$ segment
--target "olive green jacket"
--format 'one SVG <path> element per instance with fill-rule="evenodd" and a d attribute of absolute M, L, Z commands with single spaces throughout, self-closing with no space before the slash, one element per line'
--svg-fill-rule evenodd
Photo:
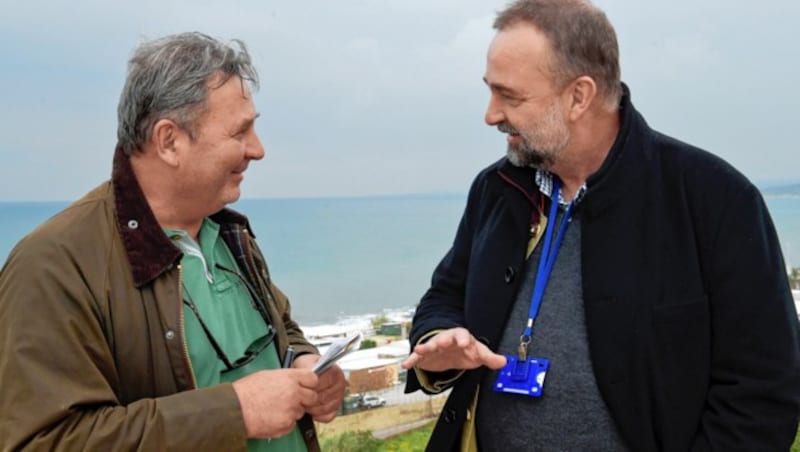
<path fill-rule="evenodd" d="M 37 228 L 15 247 L 0 274 L 0 450 L 166 450 L 244 450 L 246 446 L 245 428 L 238 400 L 230 383 L 197 390 L 184 338 L 180 251 L 168 240 L 152 213 L 131 168 L 129 159 L 118 150 L 115 155 L 112 178 Z M 316 353 L 291 317 L 288 299 L 272 284 L 265 261 L 254 240 L 245 217 L 226 209 L 211 217 L 221 225 L 221 233 L 246 277 L 261 293 L 276 324 L 276 344 L 281 357 L 290 343 L 300 353 Z M 299 424 L 310 451 L 319 450 L 312 420 L 306 415 Z"/>

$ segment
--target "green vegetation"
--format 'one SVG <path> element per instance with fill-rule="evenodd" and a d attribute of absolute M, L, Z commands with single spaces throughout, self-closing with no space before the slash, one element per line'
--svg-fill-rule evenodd
<path fill-rule="evenodd" d="M 388 322 L 389 322 L 389 320 L 386 316 L 382 315 L 376 317 L 371 320 L 371 322 L 373 329 L 377 331 L 381 326 L 382 325 Z"/>
<path fill-rule="evenodd" d="M 433 429 L 435 422 L 432 421 L 424 427 L 419 428 L 393 438 L 386 440 L 377 450 L 384 452 L 409 452 L 424 451 Z"/>
<path fill-rule="evenodd" d="M 359 347 L 360 350 L 363 350 L 377 347 L 377 343 L 375 340 L 369 339 L 363 339 Z"/>
<path fill-rule="evenodd" d="M 796 268 L 792 268 L 789 274 L 789 278 L 791 287 L 794 289 L 800 289 L 800 267 Z"/>
<path fill-rule="evenodd" d="M 345 433 L 329 438 L 323 438 L 320 445 L 322 451 L 334 451 L 365 452 L 378 450 L 381 444 L 381 441 L 373 437 L 370 431 L 354 431 Z"/>
<path fill-rule="evenodd" d="M 326 451 L 371 452 L 411 452 L 424 451 L 425 447 L 430 436 L 435 423 L 432 422 L 425 426 L 383 441 L 374 438 L 370 432 L 366 431 L 348 432 L 329 438 L 323 438 L 321 444 L 321 450 Z"/>
<path fill-rule="evenodd" d="M 425 426 L 383 441 L 376 439 L 367 431 L 349 432 L 329 438 L 324 438 L 321 443 L 321 450 L 326 451 L 371 452 L 411 452 L 424 451 L 435 424 L 433 421 Z M 800 430 L 791 448 L 789 452 L 800 452 Z"/>

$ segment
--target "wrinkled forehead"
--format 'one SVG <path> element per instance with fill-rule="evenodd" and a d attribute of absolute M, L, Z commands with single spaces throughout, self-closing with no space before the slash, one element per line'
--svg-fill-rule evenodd
<path fill-rule="evenodd" d="M 552 71 L 553 55 L 549 39 L 534 26 L 526 23 L 518 23 L 505 28 L 497 32 L 490 45 L 487 53 L 486 78 L 489 83 L 515 84 L 521 80 L 527 83 L 542 83 L 549 84 L 553 75 Z"/>
<path fill-rule="evenodd" d="M 236 75 L 232 75 L 219 72 L 210 77 L 206 82 L 208 89 L 208 94 L 209 96 L 215 91 L 225 87 L 229 89 L 234 89 L 236 86 L 241 95 L 244 99 L 251 99 L 251 87 L 249 82 Z"/>
<path fill-rule="evenodd" d="M 209 89 L 204 112 L 199 121 L 201 128 L 214 127 L 230 128 L 241 122 L 254 120 L 257 114 L 248 84 L 237 76 L 231 76 L 226 80 L 222 77 L 209 81 Z"/>
<path fill-rule="evenodd" d="M 519 68 L 527 67 L 532 68 L 549 64 L 553 54 L 550 40 L 533 25 L 523 22 L 519 22 L 498 31 L 491 42 L 488 51 L 487 58 L 490 63 L 512 64 Z"/>

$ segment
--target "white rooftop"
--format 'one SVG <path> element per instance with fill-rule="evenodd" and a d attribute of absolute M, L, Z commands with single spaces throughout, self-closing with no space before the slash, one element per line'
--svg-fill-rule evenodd
<path fill-rule="evenodd" d="M 341 368 L 346 371 L 365 369 L 399 363 L 408 356 L 409 346 L 408 340 L 399 340 L 391 343 L 373 348 L 362 350 L 356 350 L 343 357 L 338 363 Z"/>
<path fill-rule="evenodd" d="M 313 342 L 314 339 L 321 339 L 348 336 L 354 332 L 363 330 L 364 325 L 354 324 L 335 324 L 334 325 L 300 326 L 305 336 L 306 337 Z"/>

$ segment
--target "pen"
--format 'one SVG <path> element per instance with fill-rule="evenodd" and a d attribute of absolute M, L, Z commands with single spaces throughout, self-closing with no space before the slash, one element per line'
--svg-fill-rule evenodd
<path fill-rule="evenodd" d="M 292 365 L 295 355 L 295 351 L 293 347 L 292 346 L 288 346 L 286 353 L 284 357 L 282 368 L 290 368 Z"/>

